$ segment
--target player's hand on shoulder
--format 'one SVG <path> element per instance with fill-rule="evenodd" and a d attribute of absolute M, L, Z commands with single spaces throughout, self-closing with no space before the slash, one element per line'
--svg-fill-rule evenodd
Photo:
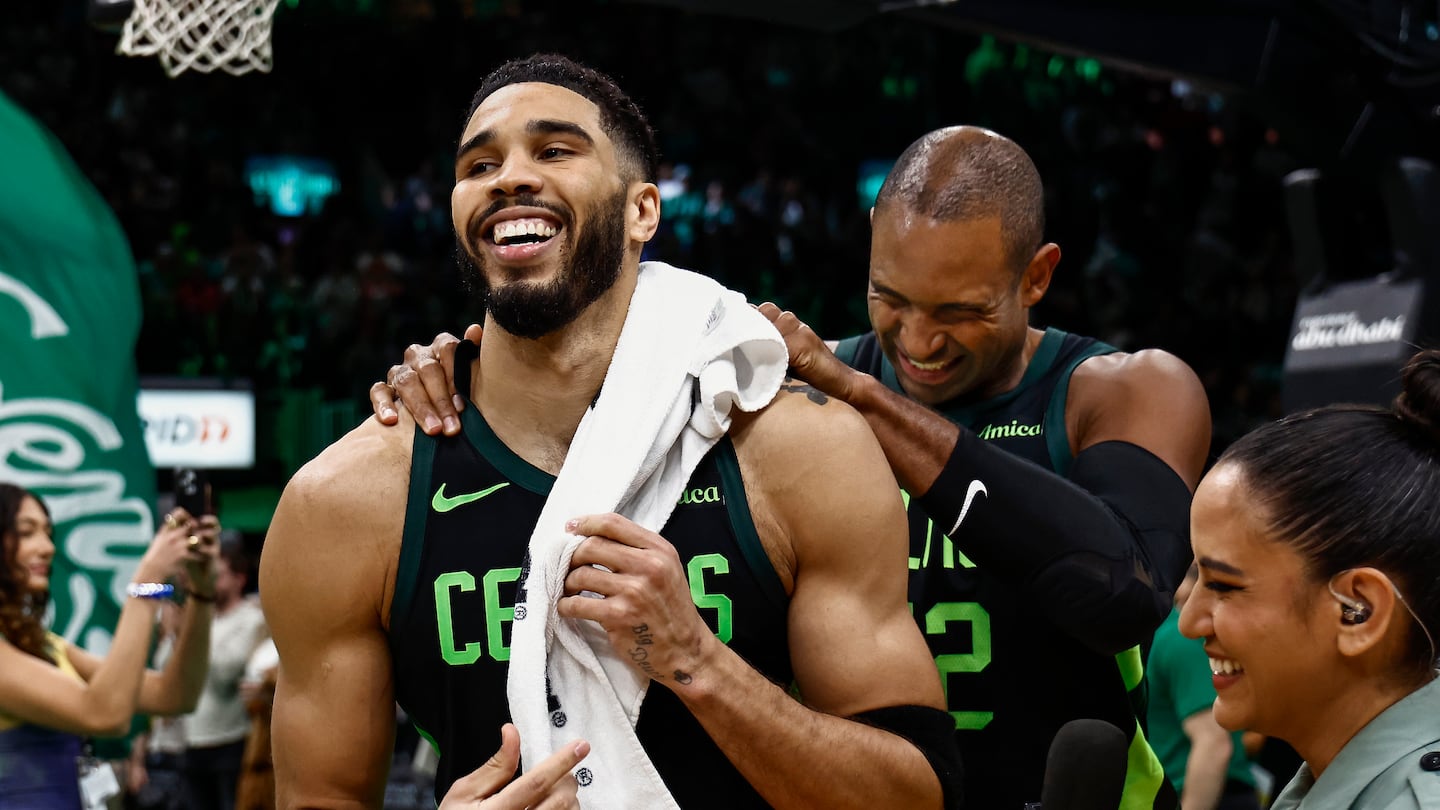
<path fill-rule="evenodd" d="M 551 755 L 531 770 L 519 776 L 515 775 L 520 760 L 519 735 L 514 725 L 506 724 L 502 729 L 502 746 L 486 763 L 453 783 L 440 804 L 438 810 L 460 810 L 483 807 L 487 810 L 558 810 L 580 807 L 577 794 L 578 785 L 570 771 L 589 754 L 590 745 L 582 740 L 573 741 Z"/>
<path fill-rule="evenodd" d="M 440 332 L 429 345 L 412 344 L 405 350 L 402 362 L 391 367 L 384 381 L 376 381 L 369 389 L 370 404 L 379 422 L 387 427 L 399 424 L 398 404 L 403 403 L 427 435 L 457 435 L 460 431 L 459 413 L 465 407 L 454 388 L 454 359 L 460 339 L 447 332 Z M 479 344 L 483 329 L 477 324 L 473 324 L 465 330 L 465 339 Z"/>
<path fill-rule="evenodd" d="M 856 372 L 839 359 L 832 350 L 831 345 L 824 341 L 792 312 L 780 309 L 777 305 L 767 302 L 757 306 L 758 311 L 775 325 L 786 345 L 791 369 L 798 377 L 828 395 L 848 401 Z"/>

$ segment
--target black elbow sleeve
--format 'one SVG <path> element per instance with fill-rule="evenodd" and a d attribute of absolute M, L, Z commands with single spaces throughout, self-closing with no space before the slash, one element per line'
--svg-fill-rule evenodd
<path fill-rule="evenodd" d="M 1184 481 L 1170 466 L 1145 449 L 1127 442 L 1113 441 L 1098 444 L 1084 450 L 1076 456 L 1070 472 L 1070 480 L 1099 499 L 1124 521 L 1144 558 L 1141 562 L 1153 581 L 1154 588 L 1166 596 L 1162 617 L 1170 612 L 1170 599 L 1193 558 L 1189 540 L 1189 513 L 1192 493 Z"/>
<path fill-rule="evenodd" d="M 943 807 L 947 810 L 959 810 L 964 807 L 962 790 L 963 770 L 960 752 L 955 737 L 955 721 L 948 712 L 926 706 L 906 705 L 881 708 L 856 714 L 853 719 L 903 737 L 919 749 L 936 774 L 943 792 Z"/>

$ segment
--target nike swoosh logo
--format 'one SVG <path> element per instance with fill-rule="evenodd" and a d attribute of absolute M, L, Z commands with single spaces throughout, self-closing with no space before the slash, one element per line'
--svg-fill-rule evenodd
<path fill-rule="evenodd" d="M 947 534 L 953 537 L 965 518 L 976 495 L 981 494 L 988 496 L 988 492 L 982 481 L 976 479 L 971 481 L 968 489 L 959 515 L 955 523 Z"/>
<path fill-rule="evenodd" d="M 482 499 L 507 486 L 511 482 L 504 482 L 483 490 L 449 497 L 445 496 L 445 486 L 443 482 L 433 496 L 431 505 L 434 511 L 441 513 L 447 512 L 459 507 Z"/>

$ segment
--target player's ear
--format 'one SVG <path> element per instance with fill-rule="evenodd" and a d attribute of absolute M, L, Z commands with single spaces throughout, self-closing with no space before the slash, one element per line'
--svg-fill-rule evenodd
<path fill-rule="evenodd" d="M 658 227 L 660 215 L 660 197 L 657 185 L 647 182 L 637 181 L 631 183 L 627 191 L 626 220 L 627 234 L 630 240 L 643 243 L 652 239 Z"/>
<path fill-rule="evenodd" d="M 1036 250 L 1021 273 L 1019 289 L 1022 304 L 1026 307 L 1032 307 L 1043 298 L 1053 277 L 1053 272 L 1061 257 L 1060 247 L 1054 243 L 1046 243 Z"/>

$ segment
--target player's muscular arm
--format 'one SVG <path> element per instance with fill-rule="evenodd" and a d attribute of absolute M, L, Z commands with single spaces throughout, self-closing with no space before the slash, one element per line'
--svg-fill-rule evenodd
<path fill-rule="evenodd" d="M 1200 479 L 1209 450 L 1211 431 L 1210 413 L 1204 389 L 1196 375 L 1183 361 L 1161 350 L 1147 350 L 1129 354 L 1120 353 L 1092 358 L 1075 369 L 1065 415 L 1076 454 L 1107 441 L 1120 441 L 1140 446 L 1164 462 L 1192 491 Z"/>
<path fill-rule="evenodd" d="M 380 808 L 393 738 L 394 709 L 390 662 L 383 623 L 405 510 L 408 457 L 399 443 L 408 444 L 414 425 L 406 419 L 401 430 L 387 430 L 369 421 L 304 467 L 286 487 L 271 525 L 261 559 L 262 604 L 281 659 L 273 713 L 273 746 L 278 803 L 281 808 Z"/>
<path fill-rule="evenodd" d="M 731 655 L 697 675 L 694 684 L 675 690 L 745 776 L 777 807 L 941 807 L 942 785 L 920 750 L 897 735 L 844 718 L 869 710 L 908 704 L 943 709 L 943 695 L 934 665 L 906 605 L 906 523 L 896 484 L 872 435 L 854 410 L 814 389 L 789 384 L 773 405 L 733 433 L 753 511 L 777 568 L 792 574 L 789 622 L 791 656 L 804 706 Z"/>
<path fill-rule="evenodd" d="M 1159 610 L 1162 619 L 1170 610 L 1169 594 L 1180 581 L 1191 560 L 1188 533 L 1189 500 L 1201 476 L 1211 445 L 1211 416 L 1204 388 L 1192 370 L 1180 359 L 1158 349 L 1096 357 L 1081 365 L 1073 376 L 1067 416 L 1078 459 L 1070 478 L 1130 521 L 1138 531 L 1141 548 L 1168 593 Z"/>

